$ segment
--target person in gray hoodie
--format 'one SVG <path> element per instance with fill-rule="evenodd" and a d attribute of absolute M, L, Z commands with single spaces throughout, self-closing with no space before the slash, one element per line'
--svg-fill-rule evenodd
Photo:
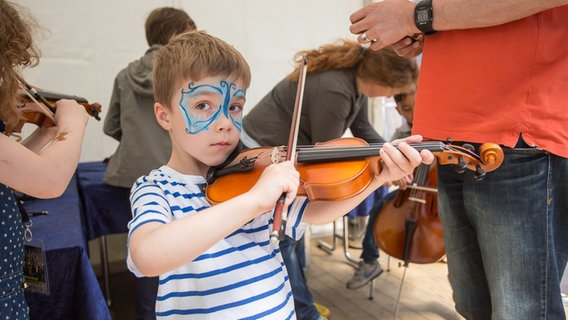
<path fill-rule="evenodd" d="M 154 100 L 152 80 L 152 63 L 155 52 L 177 34 L 196 30 L 196 24 L 185 11 L 170 7 L 162 7 L 153 10 L 146 19 L 145 24 L 146 39 L 150 47 L 142 57 L 132 62 L 125 68 L 120 71 L 115 78 L 111 99 L 104 122 L 103 129 L 105 134 L 117 140 L 119 144 L 115 152 L 110 158 L 104 177 L 104 182 L 112 186 L 126 188 L 124 194 L 128 197 L 130 189 L 137 178 L 148 173 L 153 169 L 167 163 L 171 152 L 171 144 L 167 131 L 160 127 L 154 115 Z M 151 278 L 136 278 L 136 301 L 137 319 L 156 319 L 154 308 L 158 285 L 158 277 Z"/>

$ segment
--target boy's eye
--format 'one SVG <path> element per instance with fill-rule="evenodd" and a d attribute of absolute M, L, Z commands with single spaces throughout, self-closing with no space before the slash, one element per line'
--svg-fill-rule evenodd
<path fill-rule="evenodd" d="M 198 103 L 195 107 L 196 109 L 203 110 L 208 110 L 212 108 L 210 104 L 209 103 L 201 102 L 203 103 Z"/>
<path fill-rule="evenodd" d="M 230 112 L 239 112 L 243 110 L 243 107 L 239 104 L 234 104 L 230 106 L 229 109 Z"/>

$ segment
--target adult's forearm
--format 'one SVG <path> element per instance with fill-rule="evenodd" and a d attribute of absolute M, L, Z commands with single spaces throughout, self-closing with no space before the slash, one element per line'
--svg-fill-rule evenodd
<path fill-rule="evenodd" d="M 433 8 L 433 28 L 438 31 L 460 29 L 477 28 L 493 26 L 517 20 L 548 9 L 568 4 L 568 0 L 479 0 L 475 1 L 469 0 L 432 0 Z M 370 4 L 349 16 L 352 23 L 350 30 L 353 34 L 358 34 L 360 42 L 366 41 L 361 37 L 364 32 L 366 38 L 373 39 L 370 47 L 374 50 L 378 50 L 388 45 L 395 44 L 397 50 L 409 46 L 413 46 L 405 53 L 401 51 L 404 56 L 412 56 L 422 51 L 417 42 L 413 43 L 406 37 L 412 35 L 420 39 L 416 34 L 420 32 L 414 22 L 414 11 L 416 4 L 407 0 L 386 0 Z"/>
<path fill-rule="evenodd" d="M 467 0 L 432 0 L 434 17 L 433 26 L 435 30 L 448 30 L 487 27 L 501 24 L 517 20 L 548 9 L 568 4 L 568 0 L 479 0 L 475 1 Z"/>

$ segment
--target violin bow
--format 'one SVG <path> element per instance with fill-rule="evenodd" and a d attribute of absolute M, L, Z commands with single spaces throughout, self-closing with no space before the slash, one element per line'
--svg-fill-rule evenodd
<path fill-rule="evenodd" d="M 39 92 L 25 81 L 24 79 L 17 75 L 18 80 L 22 88 L 28 97 L 40 108 L 41 112 L 51 119 L 51 120 L 55 122 L 55 109 L 49 102 L 46 98 L 39 94 Z M 42 102 L 40 104 L 38 100 Z"/>
<path fill-rule="evenodd" d="M 300 65 L 300 72 L 292 120 L 286 155 L 286 160 L 295 160 L 300 118 L 302 107 L 303 98 L 306 74 L 307 74 L 307 59 L 305 55 L 303 55 Z M 279 241 L 284 239 L 287 217 L 287 213 L 284 209 L 284 203 L 287 195 L 283 192 L 276 204 L 274 211 L 274 219 L 272 231 L 270 237 L 271 244 L 276 245 Z"/>

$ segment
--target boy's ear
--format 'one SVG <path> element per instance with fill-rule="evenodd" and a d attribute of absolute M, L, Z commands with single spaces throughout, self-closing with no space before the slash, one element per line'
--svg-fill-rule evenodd
<path fill-rule="evenodd" d="M 167 131 L 169 131 L 172 127 L 171 114 L 167 108 L 165 106 L 158 102 L 157 101 L 154 105 L 154 110 L 157 121 L 160 125 L 163 128 Z"/>

